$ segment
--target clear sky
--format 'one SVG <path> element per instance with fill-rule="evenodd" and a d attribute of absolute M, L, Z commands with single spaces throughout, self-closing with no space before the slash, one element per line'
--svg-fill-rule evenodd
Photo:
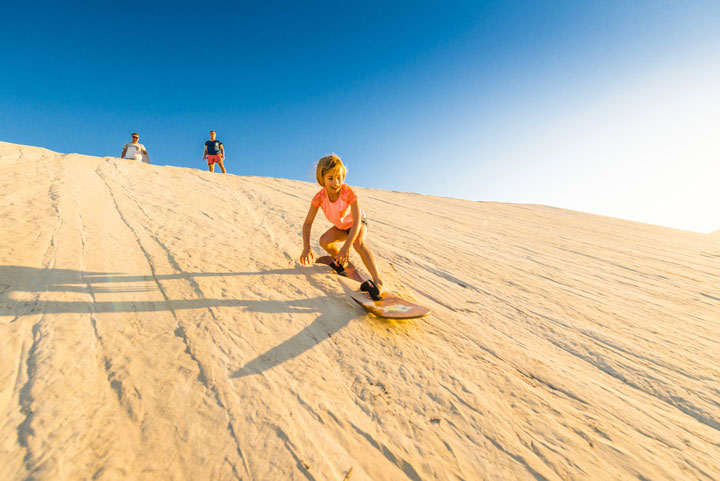
<path fill-rule="evenodd" d="M 548 1 L 446 1 L 438 2 L 111 2 L 68 1 L 4 2 L 0 8 L 0 140 L 98 156 L 119 155 L 131 131 L 138 131 L 155 164 L 207 169 L 201 158 L 208 130 L 215 129 L 227 152 L 226 166 L 231 174 L 313 180 L 314 161 L 331 151 L 340 155 L 349 167 L 348 184 L 477 200 L 543 204 L 703 232 L 720 230 L 720 2 L 700 0 Z"/>

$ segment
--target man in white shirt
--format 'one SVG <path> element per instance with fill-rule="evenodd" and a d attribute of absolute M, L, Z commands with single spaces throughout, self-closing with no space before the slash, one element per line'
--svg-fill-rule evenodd
<path fill-rule="evenodd" d="M 143 162 L 150 163 L 148 153 L 143 144 L 138 143 L 139 138 L 139 134 L 135 133 L 131 133 L 132 142 L 125 143 L 123 150 L 121 154 L 121 158 L 126 158 L 130 159 L 139 160 Z"/>

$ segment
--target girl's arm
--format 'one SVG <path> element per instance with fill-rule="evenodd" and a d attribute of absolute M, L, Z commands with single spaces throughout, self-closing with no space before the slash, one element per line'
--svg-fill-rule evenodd
<path fill-rule="evenodd" d="M 353 244 L 359 233 L 361 228 L 361 220 L 360 214 L 361 210 L 359 206 L 359 202 L 357 199 L 351 206 L 352 215 L 354 222 L 346 241 L 335 259 L 344 266 L 349 260 L 349 256 L 350 248 Z"/>
<path fill-rule="evenodd" d="M 310 264 L 313 259 L 314 261 L 314 255 L 310 246 L 310 240 L 311 228 L 319 208 L 311 204 L 304 222 L 302 231 L 303 245 L 303 251 L 300 258 L 301 264 L 305 265 Z"/>
<path fill-rule="evenodd" d="M 204 150 L 203 156 L 203 160 L 205 160 L 207 156 L 207 145 L 205 145 Z"/>

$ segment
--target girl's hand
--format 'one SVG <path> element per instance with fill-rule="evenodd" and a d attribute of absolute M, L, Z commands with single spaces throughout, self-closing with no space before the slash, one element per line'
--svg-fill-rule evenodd
<path fill-rule="evenodd" d="M 305 247 L 300 257 L 300 263 L 303 265 L 308 265 L 312 264 L 312 261 L 314 261 L 314 254 L 310 247 Z"/>
<path fill-rule="evenodd" d="M 343 246 L 335 257 L 335 260 L 340 264 L 344 266 L 346 266 L 349 262 L 349 249 L 344 246 Z"/>

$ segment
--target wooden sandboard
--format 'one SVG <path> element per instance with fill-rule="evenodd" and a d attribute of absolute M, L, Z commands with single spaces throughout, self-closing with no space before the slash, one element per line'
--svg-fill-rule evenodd
<path fill-rule="evenodd" d="M 351 293 L 351 298 L 368 312 L 376 316 L 391 319 L 406 319 L 422 317 L 430 314 L 430 309 L 413 303 L 389 292 L 384 293 L 382 299 L 374 302 L 368 293 L 360 291 L 355 291 Z M 364 280 L 353 264 L 349 263 L 345 267 L 343 276 L 363 284 Z M 329 265 L 334 258 L 330 256 L 321 256 L 314 262 L 330 266 Z"/>
<path fill-rule="evenodd" d="M 379 317 L 391 319 L 406 319 L 422 317 L 430 314 L 430 309 L 426 307 L 418 305 L 401 298 L 394 294 L 389 292 L 384 294 L 383 299 L 375 302 L 366 292 L 356 291 L 351 294 L 352 299 L 361 306 L 368 312 Z"/>

